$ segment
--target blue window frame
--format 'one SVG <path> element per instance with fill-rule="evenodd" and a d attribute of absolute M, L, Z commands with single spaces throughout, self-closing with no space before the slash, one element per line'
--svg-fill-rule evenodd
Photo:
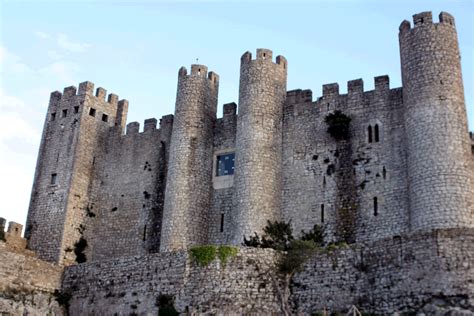
<path fill-rule="evenodd" d="M 235 154 L 236 153 L 226 153 L 228 154 L 217 155 L 216 172 L 216 176 L 221 176 L 232 175 L 234 174 Z"/>

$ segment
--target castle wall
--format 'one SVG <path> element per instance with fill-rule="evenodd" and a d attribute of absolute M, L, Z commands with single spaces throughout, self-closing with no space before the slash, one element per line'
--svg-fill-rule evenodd
<path fill-rule="evenodd" d="M 346 311 L 355 304 L 362 312 L 387 315 L 397 312 L 416 312 L 428 315 L 449 315 L 449 310 L 468 311 L 474 309 L 474 282 L 472 278 L 474 271 L 474 229 L 448 229 L 429 232 L 408 234 L 401 237 L 389 238 L 321 254 L 311 259 L 306 265 L 304 271 L 296 275 L 293 280 L 292 293 L 293 302 L 299 311 L 310 313 L 322 312 L 324 308 L 330 311 Z"/>
<path fill-rule="evenodd" d="M 346 313 L 351 306 L 356 305 L 362 312 L 378 314 L 392 314 L 396 312 L 421 312 L 432 315 L 437 311 L 470 310 L 474 308 L 474 285 L 472 280 L 474 252 L 474 231 L 470 229 L 450 229 L 421 233 L 407 234 L 401 237 L 389 238 L 334 250 L 326 250 L 313 256 L 305 265 L 304 269 L 293 278 L 290 301 L 295 310 L 307 314 L 322 312 L 325 307 L 327 311 Z M 158 309 L 156 302 L 160 294 L 173 295 L 176 309 L 181 312 L 238 314 L 255 312 L 261 314 L 280 313 L 280 293 L 275 286 L 280 281 L 276 274 L 277 255 L 273 250 L 263 249 L 241 248 L 238 255 L 223 266 L 216 260 L 207 267 L 200 267 L 191 262 L 186 252 L 182 251 L 154 254 L 71 266 L 66 268 L 62 288 L 64 292 L 72 294 L 70 313 L 74 315 L 82 314 L 121 313 L 156 313 Z M 432 276 L 436 270 L 436 279 Z"/>
<path fill-rule="evenodd" d="M 325 85 L 323 89 L 323 96 L 313 103 L 311 90 L 288 91 L 283 120 L 283 213 L 285 221 L 292 221 L 294 232 L 308 231 L 316 224 L 325 226 L 328 240 L 337 239 L 336 231 L 341 228 L 339 214 L 345 200 L 350 201 L 351 211 L 355 214 L 350 223 L 357 241 L 372 240 L 400 234 L 408 230 L 408 212 L 405 169 L 406 165 L 404 141 L 402 96 L 401 89 L 389 89 L 388 76 L 375 77 L 375 90 L 364 92 L 362 79 L 348 82 L 348 94 L 339 94 L 337 84 Z M 335 140 L 327 131 L 328 126 L 324 121 L 325 117 L 337 109 L 351 118 L 349 139 L 347 143 Z M 375 141 L 374 129 L 377 124 L 379 130 L 378 141 Z M 369 142 L 368 130 L 370 125 L 372 129 L 372 142 Z M 377 211 L 374 210 L 374 198 L 377 198 Z"/>
<path fill-rule="evenodd" d="M 0 314 L 5 315 L 65 315 L 63 307 L 59 305 L 55 299 L 54 291 L 60 288 L 63 267 L 56 265 L 38 259 L 35 254 L 31 251 L 20 248 L 17 242 L 12 243 L 12 235 L 6 242 L 0 241 Z"/>
<path fill-rule="evenodd" d="M 161 119 L 160 129 L 156 128 L 157 123 L 156 119 L 145 120 L 144 132 L 139 133 L 139 126 L 137 122 L 128 123 L 126 135 L 122 135 L 116 128 L 110 129 L 108 134 L 99 141 L 98 151 L 95 157 L 95 171 L 96 175 L 91 187 L 89 203 L 87 207 L 87 221 L 84 237 L 88 244 L 86 251 L 86 257 L 93 261 L 156 252 L 159 248 L 164 195 L 166 180 L 167 160 L 173 116 L 166 116 Z"/>
<path fill-rule="evenodd" d="M 217 259 L 207 267 L 201 267 L 193 263 L 185 251 L 179 251 L 145 255 L 140 257 L 130 257 L 96 263 L 89 263 L 68 267 L 65 271 L 62 291 L 73 294 L 70 304 L 70 315 L 97 314 L 158 314 L 158 297 L 162 294 L 174 295 L 174 306 L 180 312 L 239 314 L 246 313 L 270 314 L 279 312 L 279 305 L 274 280 L 276 276 L 272 276 L 276 257 L 274 250 L 256 249 L 240 249 L 238 255 L 228 261 L 224 268 Z"/>
<path fill-rule="evenodd" d="M 209 231 L 208 240 L 210 244 L 228 244 L 232 236 L 234 229 L 231 220 L 233 213 L 232 203 L 233 193 L 233 187 L 234 175 L 217 176 L 217 155 L 235 152 L 235 141 L 237 121 L 236 111 L 238 106 L 234 103 L 230 103 L 223 106 L 223 118 L 217 119 L 214 131 L 213 148 L 214 146 L 212 177 L 213 186 L 211 207 L 209 211 Z"/>

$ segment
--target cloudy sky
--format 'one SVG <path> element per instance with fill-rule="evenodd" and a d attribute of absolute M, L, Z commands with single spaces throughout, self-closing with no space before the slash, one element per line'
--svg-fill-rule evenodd
<path fill-rule="evenodd" d="M 322 84 L 338 82 L 342 93 L 346 91 L 346 81 L 363 77 L 366 90 L 373 89 L 373 76 L 389 74 L 392 88 L 401 86 L 398 47 L 398 26 L 403 19 L 411 20 L 411 15 L 423 11 L 433 11 L 436 20 L 440 10 L 455 15 L 461 50 L 466 100 L 471 131 L 474 127 L 473 65 L 474 59 L 474 5 L 473 1 L 303 1 L 177 1 L 14 1 L 0 0 L 0 216 L 21 223 L 25 222 L 41 133 L 50 92 L 88 80 L 130 101 L 129 122 L 173 113 L 178 68 L 197 62 L 205 64 L 220 75 L 219 105 L 238 100 L 239 58 L 247 50 L 253 51 L 258 47 L 268 48 L 286 57 L 289 63 L 288 89 L 311 88 L 315 97 L 320 96 Z"/>

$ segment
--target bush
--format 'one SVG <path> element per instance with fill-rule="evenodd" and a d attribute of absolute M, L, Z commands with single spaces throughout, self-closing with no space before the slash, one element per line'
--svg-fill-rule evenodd
<path fill-rule="evenodd" d="M 219 246 L 218 249 L 218 255 L 219 259 L 223 266 L 224 266 L 227 264 L 227 260 L 232 257 L 232 258 L 236 256 L 239 250 L 238 249 L 238 248 L 230 246 Z"/>
<path fill-rule="evenodd" d="M 343 140 L 349 138 L 349 130 L 351 118 L 344 114 L 339 110 L 337 110 L 333 113 L 328 114 L 325 118 L 325 122 L 328 126 L 327 132 L 333 137 L 337 140 Z"/>
<path fill-rule="evenodd" d="M 217 248 L 216 250 L 217 247 L 213 245 L 203 245 L 205 246 L 200 246 L 192 247 L 189 251 L 189 252 L 197 263 L 201 266 L 203 267 L 208 265 L 216 258 Z"/>
<path fill-rule="evenodd" d="M 319 225 L 315 224 L 312 229 L 308 232 L 306 233 L 303 229 L 302 231 L 302 235 L 301 240 L 307 241 L 309 240 L 313 241 L 316 245 L 322 247 L 324 244 L 324 238 L 325 236 L 324 227 Z"/>
<path fill-rule="evenodd" d="M 275 221 L 276 222 L 267 221 L 267 225 L 263 230 L 265 235 L 260 238 L 256 232 L 254 236 L 251 236 L 248 240 L 244 237 L 243 245 L 248 247 L 265 248 L 271 248 L 277 250 L 283 251 L 287 250 L 290 243 L 294 238 L 292 234 L 291 221 L 287 223 L 283 222 Z"/>
<path fill-rule="evenodd" d="M 294 240 L 290 242 L 286 255 L 282 256 L 281 260 L 279 264 L 279 271 L 285 274 L 291 275 L 302 270 L 304 264 L 315 252 L 318 248 L 316 244 L 313 240 Z"/>

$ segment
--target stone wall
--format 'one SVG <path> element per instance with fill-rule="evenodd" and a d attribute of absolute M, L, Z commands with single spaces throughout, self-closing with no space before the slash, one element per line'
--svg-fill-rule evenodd
<path fill-rule="evenodd" d="M 423 233 L 415 233 L 352 246 L 340 246 L 333 250 L 327 249 L 317 254 L 307 262 L 302 272 L 295 275 L 291 284 L 290 303 L 296 312 L 307 314 L 321 312 L 325 309 L 332 312 L 346 312 L 353 304 L 366 313 L 381 314 L 391 314 L 397 312 L 422 312 L 432 315 L 443 312 L 458 310 L 472 310 L 474 306 L 474 229 L 450 229 Z M 179 312 L 238 314 L 254 312 L 260 314 L 280 313 L 281 284 L 276 272 L 277 255 L 273 250 L 263 249 L 241 248 L 237 256 L 229 261 L 225 267 L 216 260 L 207 267 L 200 267 L 183 251 L 147 255 L 66 267 L 62 291 L 72 294 L 70 314 L 134 313 L 139 314 L 154 313 L 158 311 L 157 300 L 162 293 L 174 296 L 174 305 Z"/>
<path fill-rule="evenodd" d="M 341 230 L 341 209 L 345 207 L 350 208 L 353 216 L 348 224 L 356 241 L 374 240 L 402 233 L 408 230 L 408 212 L 405 169 L 406 165 L 404 140 L 402 94 L 400 88 L 390 89 L 388 76 L 375 77 L 375 90 L 365 92 L 362 80 L 355 80 L 348 82 L 348 94 L 340 94 L 338 84 L 324 85 L 322 97 L 313 102 L 311 90 L 297 90 L 288 92 L 284 112 L 283 123 L 283 216 L 285 221 L 292 221 L 295 232 L 308 231 L 316 224 L 326 226 L 327 238 L 336 239 L 336 232 Z M 337 141 L 327 132 L 328 126 L 324 121 L 326 116 L 336 110 L 340 111 L 351 118 L 349 139 L 345 141 Z M 378 206 L 373 205 L 376 197 Z M 376 126 L 378 130 L 377 138 L 375 134 Z M 372 134 L 369 138 L 369 129 Z"/>
<path fill-rule="evenodd" d="M 194 263 L 186 252 L 182 251 L 154 254 L 78 265 L 66 268 L 63 283 L 63 291 L 72 294 L 70 315 L 97 314 L 156 314 L 158 310 L 158 299 L 161 293 L 174 296 L 174 306 L 180 312 L 239 314 L 252 312 L 262 314 L 279 313 L 279 302 L 275 285 L 277 281 L 273 275 L 276 256 L 273 250 L 251 249 L 241 249 L 236 257 L 230 259 L 224 267 L 217 259 L 207 267 L 201 267 Z"/>
<path fill-rule="evenodd" d="M 325 308 L 331 311 L 347 311 L 351 305 L 355 305 L 364 312 L 387 315 L 397 312 L 423 312 L 428 315 L 441 315 L 450 310 L 474 310 L 474 233 L 474 229 L 450 229 L 448 230 L 437 230 L 427 233 L 416 233 L 384 239 L 379 241 L 336 250 L 318 255 L 307 263 L 303 272 L 296 275 L 292 284 L 293 303 L 297 310 L 307 313 L 320 312 Z"/>
<path fill-rule="evenodd" d="M 0 314 L 5 315 L 64 315 L 63 307 L 55 300 L 54 291 L 60 288 L 61 279 L 63 268 L 60 266 L 45 262 L 37 258 L 32 251 L 22 250 L 17 247 L 13 247 L 7 243 L 0 241 Z"/>

